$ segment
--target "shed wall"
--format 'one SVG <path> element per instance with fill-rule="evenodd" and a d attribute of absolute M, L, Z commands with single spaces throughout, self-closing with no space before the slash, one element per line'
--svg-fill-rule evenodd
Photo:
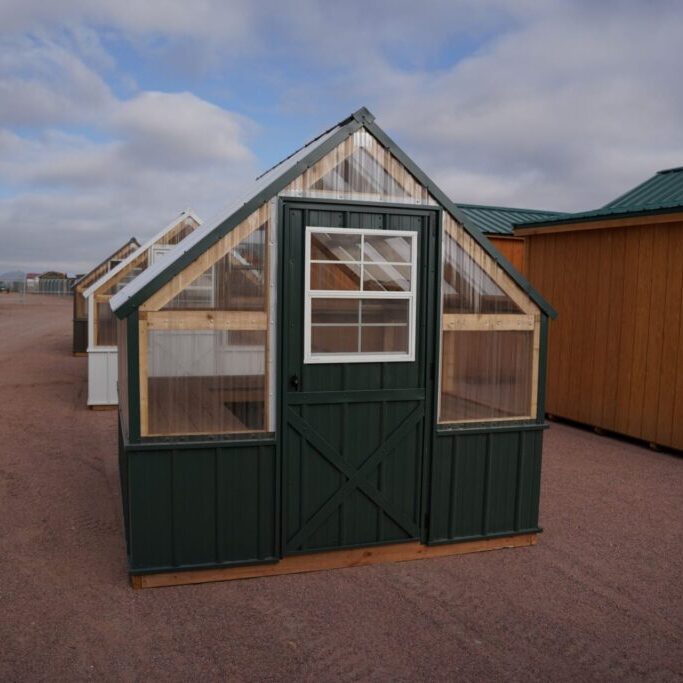
<path fill-rule="evenodd" d="M 205 444 L 157 444 L 153 449 L 130 446 L 121 438 L 119 459 L 122 475 L 122 487 L 130 566 L 133 571 L 158 571 L 193 567 L 229 565 L 235 563 L 267 561 L 276 559 L 276 478 L 275 445 L 261 442 L 222 442 L 213 446 Z"/>
<path fill-rule="evenodd" d="M 490 241 L 510 262 L 521 274 L 527 276 L 526 268 L 524 238 L 504 237 L 491 235 L 487 235 Z"/>
<path fill-rule="evenodd" d="M 527 236 L 527 257 L 528 277 L 558 311 L 558 319 L 550 326 L 546 407 L 549 413 L 665 446 L 683 450 L 683 243 L 683 221 L 649 226 L 644 220 L 641 226 L 536 234 Z"/>
<path fill-rule="evenodd" d="M 484 428 L 472 430 L 454 430 L 450 432 L 437 432 L 434 444 L 432 467 L 432 485 L 430 527 L 430 542 L 436 543 L 538 531 L 538 520 L 543 424 L 492 432 Z"/>

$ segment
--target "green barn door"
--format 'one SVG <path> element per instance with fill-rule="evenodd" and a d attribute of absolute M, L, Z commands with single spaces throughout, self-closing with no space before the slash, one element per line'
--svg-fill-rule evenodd
<path fill-rule="evenodd" d="M 396 208 L 284 202 L 282 218 L 282 386 L 282 554 L 423 539 L 425 431 L 431 423 L 431 373 L 435 291 L 434 255 L 437 213 L 433 211 Z"/>

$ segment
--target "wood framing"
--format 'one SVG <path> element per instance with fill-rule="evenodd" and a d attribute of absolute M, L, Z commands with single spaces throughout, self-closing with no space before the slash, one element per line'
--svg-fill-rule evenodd
<path fill-rule="evenodd" d="M 267 314 L 261 311 L 189 310 L 165 310 L 146 313 L 147 324 L 148 330 L 205 330 L 209 329 L 222 330 L 267 330 Z"/>
<path fill-rule="evenodd" d="M 194 281 L 269 220 L 269 207 L 267 202 L 237 227 L 209 248 L 197 259 L 149 298 L 145 303 L 140 306 L 140 312 L 159 311 Z"/>
<path fill-rule="evenodd" d="M 443 314 L 442 331 L 529 331 L 534 330 L 536 321 L 534 315 L 496 314 Z"/>
<path fill-rule="evenodd" d="M 401 562 L 432 558 L 442 558 L 506 548 L 528 547 L 537 544 L 537 533 L 524 534 L 457 543 L 428 546 L 415 542 L 289 556 L 275 563 L 213 569 L 138 575 L 132 575 L 130 580 L 133 588 L 146 588 L 163 587 L 255 578 L 279 575 L 368 566 L 376 564 Z"/>

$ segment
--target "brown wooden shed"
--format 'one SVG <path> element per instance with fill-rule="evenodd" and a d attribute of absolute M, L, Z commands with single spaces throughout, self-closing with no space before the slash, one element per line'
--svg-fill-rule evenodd
<path fill-rule="evenodd" d="M 683 167 L 664 170 L 598 210 L 517 226 L 515 234 L 526 238 L 526 276 L 558 310 L 558 319 L 550 328 L 546 408 L 547 413 L 683 451 Z"/>

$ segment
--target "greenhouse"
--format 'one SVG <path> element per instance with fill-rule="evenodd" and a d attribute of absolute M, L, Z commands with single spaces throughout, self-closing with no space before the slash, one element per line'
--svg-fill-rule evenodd
<path fill-rule="evenodd" d="M 86 303 L 88 326 L 87 332 L 88 376 L 88 406 L 92 408 L 104 408 L 118 404 L 117 382 L 118 372 L 117 333 L 116 319 L 112 312 L 109 302 L 112 297 L 152 264 L 157 263 L 176 245 L 197 229 L 202 222 L 190 211 L 183 211 L 179 216 L 147 242 L 136 249 L 83 291 L 82 296 Z"/>
<path fill-rule="evenodd" d="M 88 324 L 87 303 L 83 293 L 87 288 L 123 261 L 140 246 L 135 238 L 132 238 L 123 245 L 107 258 L 86 274 L 82 276 L 73 284 L 73 356 L 85 356 L 87 352 L 88 338 Z"/>
<path fill-rule="evenodd" d="M 110 299 L 111 308 L 118 319 L 120 462 L 129 563 L 134 586 L 147 586 L 291 572 L 534 544 L 538 523 L 547 327 L 554 311 L 415 163 L 384 133 L 367 110 L 362 108 L 259 177 L 250 193 L 219 221 L 201 227 Z"/>

